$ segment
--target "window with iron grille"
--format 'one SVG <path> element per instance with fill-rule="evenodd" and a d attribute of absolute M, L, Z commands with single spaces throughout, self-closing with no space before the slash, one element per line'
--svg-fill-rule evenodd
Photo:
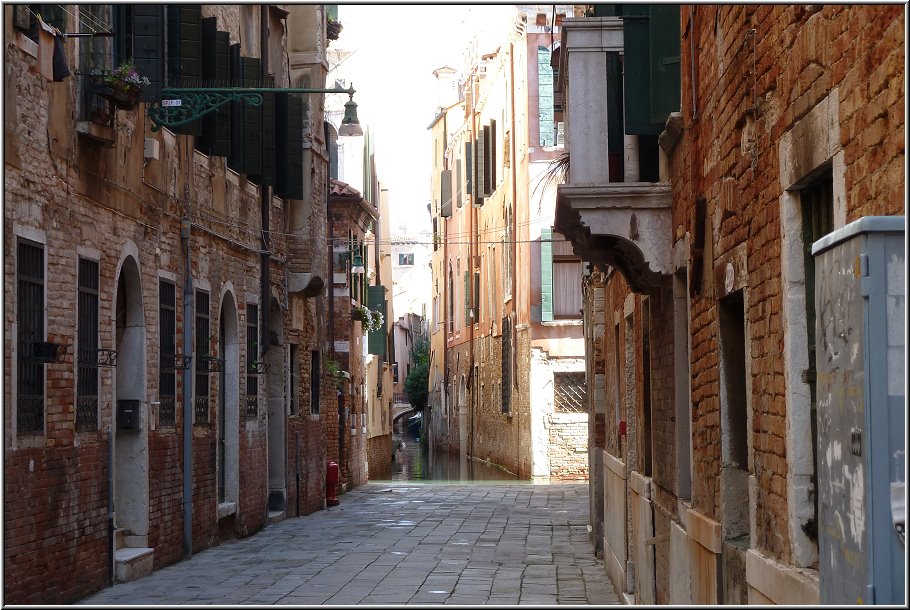
<path fill-rule="evenodd" d="M 176 414 L 176 288 L 173 282 L 162 279 L 159 284 L 159 425 L 163 427 L 175 427 Z"/>
<path fill-rule="evenodd" d="M 210 398 L 210 377 L 208 369 L 208 358 L 210 354 L 210 304 L 209 293 L 197 290 L 196 295 L 195 361 L 196 365 L 195 378 L 195 393 L 194 406 L 195 424 L 209 424 Z"/>
<path fill-rule="evenodd" d="M 17 263 L 17 347 L 19 355 L 17 362 L 17 432 L 22 433 L 41 433 L 44 428 L 45 390 L 45 373 L 44 364 L 31 358 L 35 342 L 45 341 L 45 292 L 44 247 L 39 244 L 22 239 L 18 241 Z"/>
<path fill-rule="evenodd" d="M 502 332 L 501 339 L 502 343 L 501 380 L 501 409 L 502 413 L 511 414 L 512 363 L 511 327 L 509 317 L 502 318 Z"/>
<path fill-rule="evenodd" d="M 320 352 L 314 349 L 311 353 L 310 391 L 311 389 L 310 402 L 310 410 L 311 414 L 318 415 L 320 412 Z"/>
<path fill-rule="evenodd" d="M 559 413 L 587 413 L 587 398 L 584 372 L 556 372 L 554 376 L 554 412 Z"/>
<path fill-rule="evenodd" d="M 96 431 L 98 427 L 98 405 L 99 383 L 98 351 L 99 337 L 99 265 L 96 261 L 80 258 L 78 265 L 78 297 L 77 312 L 78 326 L 77 330 L 78 352 L 76 412 L 76 432 Z"/>
<path fill-rule="evenodd" d="M 246 386 L 247 402 L 246 415 L 247 419 L 255 419 L 258 415 L 258 405 L 259 381 L 257 367 L 257 363 L 259 359 L 258 340 L 258 304 L 247 304 L 247 313 L 246 317 L 247 327 L 247 347 L 246 351 L 247 365 L 247 379 Z"/>

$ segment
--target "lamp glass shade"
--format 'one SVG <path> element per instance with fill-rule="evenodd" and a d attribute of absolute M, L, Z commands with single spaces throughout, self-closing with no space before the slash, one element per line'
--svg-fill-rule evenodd
<path fill-rule="evenodd" d="M 354 274 L 363 274 L 365 271 L 363 264 L 362 258 L 359 252 L 354 254 L 352 267 L 351 272 Z"/>
<path fill-rule="evenodd" d="M 345 103 L 345 112 L 338 133 L 339 136 L 362 136 L 363 132 L 357 116 L 357 104 L 352 99 Z"/>

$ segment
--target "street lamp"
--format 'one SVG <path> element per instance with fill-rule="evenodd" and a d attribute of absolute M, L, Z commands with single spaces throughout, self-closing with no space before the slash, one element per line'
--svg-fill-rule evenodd
<path fill-rule="evenodd" d="M 363 263 L 361 255 L 359 252 L 355 252 L 353 258 L 353 262 L 351 270 L 352 274 L 361 275 L 366 272 Z"/>
<path fill-rule="evenodd" d="M 257 107 L 262 105 L 262 93 L 346 93 L 351 97 L 345 105 L 345 112 L 339 132 L 339 136 L 362 136 L 363 132 L 357 116 L 357 105 L 353 100 L 354 90 L 352 86 L 348 88 L 248 88 L 244 87 L 222 88 L 182 88 L 166 87 L 162 89 L 162 100 L 156 105 L 151 103 L 148 107 L 148 115 L 152 122 L 152 131 L 158 131 L 162 126 L 172 128 L 180 127 L 212 112 L 231 101 L 241 101 L 250 106 Z"/>

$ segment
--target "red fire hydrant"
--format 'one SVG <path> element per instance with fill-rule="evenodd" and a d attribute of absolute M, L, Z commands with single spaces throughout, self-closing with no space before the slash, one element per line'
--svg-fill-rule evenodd
<path fill-rule="evenodd" d="M 327 465 L 326 480 L 326 502 L 328 506 L 336 506 L 340 504 L 340 502 L 336 497 L 336 490 L 339 479 L 339 469 L 338 464 L 333 461 L 329 461 Z"/>

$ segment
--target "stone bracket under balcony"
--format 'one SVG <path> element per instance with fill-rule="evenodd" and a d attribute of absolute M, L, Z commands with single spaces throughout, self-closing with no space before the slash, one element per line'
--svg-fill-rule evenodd
<path fill-rule="evenodd" d="M 672 194 L 669 183 L 609 183 L 604 185 L 586 186 L 559 185 L 557 193 L 557 207 L 554 228 L 572 242 L 575 254 L 600 267 L 611 266 L 619 269 L 634 292 L 644 293 L 651 292 L 659 286 L 663 275 L 672 274 L 671 211 Z"/>

